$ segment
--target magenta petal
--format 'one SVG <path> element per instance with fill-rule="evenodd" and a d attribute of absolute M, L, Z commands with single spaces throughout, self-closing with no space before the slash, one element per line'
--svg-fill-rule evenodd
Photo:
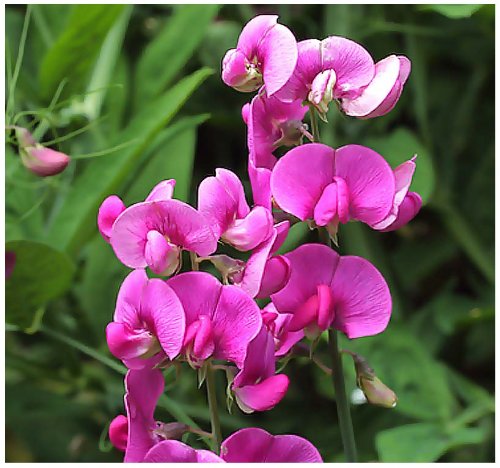
<path fill-rule="evenodd" d="M 232 199 L 236 200 L 236 207 L 237 205 L 236 216 L 239 218 L 245 217 L 249 213 L 250 209 L 246 200 L 243 185 L 238 176 L 231 171 L 223 168 L 218 168 L 216 171 L 216 177 L 222 184 Z"/>
<path fill-rule="evenodd" d="M 255 205 L 262 206 L 270 210 L 272 209 L 271 190 L 270 186 L 271 170 L 266 168 L 258 168 L 249 160 L 248 169 L 249 177 L 252 188 L 253 200 Z"/>
<path fill-rule="evenodd" d="M 276 224 L 274 227 L 277 233 L 277 236 L 271 250 L 272 252 L 276 252 L 282 245 L 285 241 L 288 235 L 290 228 L 290 222 L 288 221 L 283 221 L 281 222 Z"/>
<path fill-rule="evenodd" d="M 382 156 L 369 148 L 359 145 L 347 145 L 335 151 L 336 176 L 343 178 L 349 188 L 350 208 L 350 216 L 368 224 L 373 224 L 380 221 L 386 217 L 392 208 L 395 190 L 395 181 L 392 169 Z"/>
<path fill-rule="evenodd" d="M 102 203 L 99 209 L 97 221 L 99 231 L 106 242 L 109 242 L 111 236 L 113 224 L 117 218 L 126 208 L 122 200 L 117 196 L 113 195 L 106 198 Z"/>
<path fill-rule="evenodd" d="M 314 209 L 314 220 L 318 226 L 325 226 L 333 220 L 337 214 L 338 197 L 337 190 L 337 183 L 333 182 L 325 187 Z"/>
<path fill-rule="evenodd" d="M 276 347 L 275 356 L 280 357 L 286 355 L 295 344 L 301 340 L 304 336 L 303 330 L 294 332 L 289 329 L 289 324 L 293 318 L 292 314 L 279 313 L 275 321 L 275 333 Z"/>
<path fill-rule="evenodd" d="M 214 252 L 217 246 L 217 241 L 204 216 L 192 207 L 182 202 L 173 199 L 161 201 L 139 203 L 128 208 L 118 217 L 114 224 L 111 239 L 111 244 L 118 258 L 126 265 L 132 268 L 144 268 L 147 264 L 144 255 L 144 251 L 147 240 L 148 231 L 155 230 L 168 237 L 171 243 L 187 250 L 193 251 L 202 256 L 207 256 Z"/>
<path fill-rule="evenodd" d="M 173 196 L 173 194 L 176 183 L 175 179 L 170 179 L 161 182 L 156 185 L 152 190 L 148 196 L 145 201 L 159 201 L 171 199 Z"/>
<path fill-rule="evenodd" d="M 279 463 L 322 462 L 321 456 L 315 447 L 305 439 L 292 435 L 285 435 L 273 436 L 263 429 L 257 428 L 246 428 L 238 431 L 227 438 L 221 445 L 221 456 L 226 462 L 233 463 L 245 462 L 250 463 L 273 462 Z"/>
<path fill-rule="evenodd" d="M 384 331 L 391 317 L 392 304 L 390 292 L 387 283 L 379 271 L 369 262 L 363 258 L 352 256 L 341 257 L 331 284 L 335 303 L 335 319 L 333 323 L 334 328 L 344 332 L 350 339 L 374 335 Z"/>
<path fill-rule="evenodd" d="M 164 440 L 150 449 L 144 458 L 144 463 L 223 463 L 224 461 L 218 456 L 212 452 L 205 450 L 196 450 L 179 441 L 173 440 Z"/>
<path fill-rule="evenodd" d="M 236 248 L 241 251 L 246 251 L 254 249 L 272 235 L 274 222 L 272 214 L 269 210 L 261 206 L 255 206 L 245 218 L 235 220 L 231 227 L 223 233 L 222 239 Z"/>
<path fill-rule="evenodd" d="M 247 408 L 254 411 L 266 411 L 275 407 L 283 398 L 288 390 L 289 382 L 289 378 L 283 374 L 278 374 L 261 381 L 257 384 L 234 388 L 234 392 L 243 409 Z"/>
<path fill-rule="evenodd" d="M 369 84 L 373 77 L 375 69 L 373 60 L 369 53 L 359 44 L 351 40 L 338 36 L 332 36 L 322 40 L 322 70 L 332 69 L 336 72 L 335 98 L 341 98 L 358 94 L 361 88 Z"/>
<path fill-rule="evenodd" d="M 207 359 L 213 353 L 215 345 L 213 339 L 213 330 L 210 317 L 203 315 L 199 317 L 199 321 L 200 325 L 197 330 L 194 338 L 193 353 L 195 357 L 201 360 Z"/>
<path fill-rule="evenodd" d="M 284 288 L 290 277 L 291 271 L 290 261 L 285 257 L 280 255 L 270 258 L 265 265 L 260 288 L 256 297 L 259 298 L 266 298 L 279 291 Z"/>
<path fill-rule="evenodd" d="M 125 378 L 126 393 L 125 398 L 125 404 L 129 422 L 128 441 L 124 461 L 127 462 L 142 462 L 147 452 L 156 442 L 152 431 L 155 427 L 154 412 L 157 402 L 164 389 L 164 379 L 160 370 L 129 370 Z"/>
<path fill-rule="evenodd" d="M 237 48 L 243 52 L 247 58 L 251 59 L 257 52 L 260 43 L 269 30 L 277 24 L 278 16 L 276 15 L 258 15 L 252 19 L 245 25 L 240 34 L 238 41 Z"/>
<path fill-rule="evenodd" d="M 273 170 L 271 178 L 271 188 L 273 196 L 276 202 L 283 210 L 296 216 L 303 221 L 313 217 L 314 208 L 326 186 L 333 181 L 334 173 L 334 150 L 326 145 L 315 143 L 310 143 L 293 148 L 280 159 Z"/>
<path fill-rule="evenodd" d="M 111 422 L 109 426 L 109 438 L 113 446 L 117 449 L 121 451 L 125 451 L 127 447 L 128 433 L 128 420 L 126 416 L 122 415 L 117 415 Z"/>
<path fill-rule="evenodd" d="M 169 358 L 172 360 L 179 354 L 182 347 L 185 330 L 186 322 L 183 306 L 174 291 L 163 281 L 159 279 L 150 279 L 145 289 L 141 306 L 143 310 L 143 317 L 151 317 L 154 325 L 154 332 L 162 348 Z"/>
<path fill-rule="evenodd" d="M 134 328 L 136 327 L 140 327 L 140 320 L 138 316 L 140 308 L 142 293 L 148 282 L 148 278 L 146 272 L 142 268 L 129 273 L 121 285 L 117 298 L 115 311 L 113 319 L 116 322 L 122 322 L 127 324 Z"/>
<path fill-rule="evenodd" d="M 257 305 L 246 293 L 236 286 L 223 286 L 222 292 L 212 319 L 215 346 L 214 359 L 223 359 L 234 362 L 240 369 L 243 365 L 249 343 L 256 336 L 260 329 L 262 324 L 262 320 L 260 311 Z M 191 291 L 196 290 L 192 288 Z"/>
<path fill-rule="evenodd" d="M 120 359 L 130 359 L 139 357 L 145 354 L 151 347 L 154 343 L 154 337 L 146 329 L 140 330 L 134 330 L 127 324 L 115 322 L 110 322 L 106 328 L 106 339 L 110 352 L 116 357 Z"/>
<path fill-rule="evenodd" d="M 335 251 L 324 245 L 318 244 L 305 244 L 290 252 L 284 256 L 289 260 L 291 267 L 291 273 L 289 281 L 283 289 L 277 293 L 272 295 L 271 299 L 280 313 L 292 313 L 308 299 L 317 293 L 317 285 L 323 284 L 330 285 L 340 257 Z"/>
<path fill-rule="evenodd" d="M 422 200 L 419 194 L 415 192 L 409 192 L 406 196 L 399 208 L 397 217 L 393 223 L 384 229 L 380 231 L 385 232 L 393 231 L 398 229 L 409 222 L 417 215 L 421 208 L 422 204 Z"/>
<path fill-rule="evenodd" d="M 146 242 L 144 255 L 147 263 L 151 270 L 156 274 L 161 275 L 166 270 L 169 265 L 169 253 L 173 250 L 164 236 L 157 231 L 153 230 L 147 233 L 147 242 Z"/>

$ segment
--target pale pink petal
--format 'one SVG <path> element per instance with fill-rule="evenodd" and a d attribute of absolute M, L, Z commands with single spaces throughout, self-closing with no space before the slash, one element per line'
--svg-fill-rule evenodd
<path fill-rule="evenodd" d="M 273 436 L 263 429 L 257 428 L 245 428 L 236 432 L 223 441 L 221 448 L 221 456 L 226 462 L 233 463 L 239 463 L 243 462 L 252 463 L 272 462 L 279 463 L 295 463 L 322 462 L 321 456 L 316 448 L 307 440 L 294 435 L 285 435 Z"/>
<path fill-rule="evenodd" d="M 378 334 L 385 329 L 391 316 L 392 304 L 390 292 L 387 283 L 379 271 L 368 261 L 359 257 L 348 256 L 341 257 L 331 284 L 334 298 L 335 310 L 335 319 L 333 323 L 333 327 L 343 332 L 351 339 Z"/>
<path fill-rule="evenodd" d="M 258 47 L 266 33 L 277 24 L 278 16 L 276 15 L 258 15 L 252 19 L 245 25 L 240 34 L 237 45 L 237 49 L 241 50 L 246 56 L 246 57 L 250 59 L 257 54 Z"/>
<path fill-rule="evenodd" d="M 305 244 L 290 252 L 284 256 L 289 260 L 291 267 L 291 273 L 289 281 L 283 289 L 277 293 L 273 294 L 271 298 L 277 310 L 281 313 L 292 313 L 307 300 L 312 296 L 317 294 L 317 285 L 323 284 L 330 285 L 340 257 L 335 251 L 325 245 L 317 244 Z"/>
<path fill-rule="evenodd" d="M 222 234 L 222 239 L 240 251 L 246 251 L 254 249 L 272 235 L 274 222 L 272 214 L 269 210 L 261 206 L 255 206 L 245 218 L 235 220 L 231 227 Z"/>
<path fill-rule="evenodd" d="M 230 49 L 225 55 L 222 62 L 222 81 L 229 86 L 237 88 L 246 82 L 248 78 L 247 63 L 247 59 L 244 53 L 240 50 L 234 49 Z"/>
<path fill-rule="evenodd" d="M 335 175 L 344 179 L 349 189 L 350 209 L 350 217 L 371 224 L 378 222 L 386 217 L 392 208 L 395 190 L 395 179 L 392 169 L 382 156 L 369 148 L 359 145 L 347 145 L 335 151 Z"/>
<path fill-rule="evenodd" d="M 113 224 L 117 218 L 126 208 L 122 200 L 117 195 L 111 195 L 103 201 L 99 209 L 97 220 L 98 228 L 104 240 L 109 243 L 112 231 Z"/>
<path fill-rule="evenodd" d="M 413 219 L 417 215 L 421 208 L 422 204 L 422 200 L 419 194 L 415 192 L 409 192 L 406 196 L 402 203 L 399 207 L 398 214 L 394 222 L 390 225 L 384 229 L 382 229 L 382 232 L 387 232 L 396 230 L 403 226 Z"/>
<path fill-rule="evenodd" d="M 109 426 L 109 438 L 113 446 L 117 449 L 124 452 L 127 446 L 128 432 L 128 421 L 126 416 L 122 415 L 117 415 L 111 422 Z"/>
<path fill-rule="evenodd" d="M 251 384 L 233 388 L 233 390 L 238 402 L 244 411 L 248 412 L 248 409 L 255 411 L 266 411 L 275 407 L 283 398 L 288 390 L 289 382 L 289 378 L 282 373 L 277 375 L 273 375 L 263 380 L 256 384 Z"/>
<path fill-rule="evenodd" d="M 260 330 L 262 323 L 261 313 L 256 303 L 243 291 L 238 286 L 223 286 L 223 288 L 215 312 L 212 318 L 215 347 L 214 358 L 228 360 L 235 363 L 240 369 L 243 365 L 248 345 Z M 197 290 L 193 288 L 190 291 Z"/>
<path fill-rule="evenodd" d="M 212 452 L 205 450 L 196 450 L 181 442 L 176 440 L 164 440 L 150 449 L 145 456 L 143 461 L 146 463 L 223 463 L 224 461 L 218 456 Z"/>
<path fill-rule="evenodd" d="M 155 427 L 154 412 L 157 402 L 164 389 L 164 379 L 160 370 L 129 370 L 125 378 L 126 393 L 125 398 L 125 404 L 129 423 L 128 440 L 124 461 L 127 462 L 142 462 L 147 452 L 156 442 L 152 431 Z"/>
<path fill-rule="evenodd" d="M 272 194 L 277 204 L 285 211 L 296 216 L 303 221 L 313 217 L 314 208 L 326 186 L 333 181 L 334 173 L 334 150 L 326 145 L 315 143 L 310 143 L 294 148 L 285 154 L 278 162 L 273 170 L 271 178 L 271 186 Z"/>
<path fill-rule="evenodd" d="M 173 196 L 173 194 L 176 183 L 175 179 L 171 179 L 160 182 L 156 185 L 149 194 L 145 201 L 159 201 L 171 199 Z"/>
<path fill-rule="evenodd" d="M 63 172 L 71 160 L 66 154 L 50 149 L 37 144 L 37 146 L 23 147 L 20 152 L 22 162 L 25 167 L 36 175 L 42 177 L 53 176 Z"/>

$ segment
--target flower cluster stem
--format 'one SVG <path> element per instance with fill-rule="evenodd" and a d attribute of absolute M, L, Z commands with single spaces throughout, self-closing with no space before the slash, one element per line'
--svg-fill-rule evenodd
<path fill-rule="evenodd" d="M 212 435 L 214 439 L 215 448 L 215 452 L 219 455 L 222 438 L 216 394 L 216 388 L 214 374 L 214 370 L 212 367 L 211 363 L 207 363 L 206 383 L 210 417 L 211 423 L 211 427 Z"/>
<path fill-rule="evenodd" d="M 313 106 L 309 106 L 310 110 L 311 129 L 313 137 L 314 142 L 319 142 L 320 140 L 319 130 L 318 119 L 315 108 Z"/>

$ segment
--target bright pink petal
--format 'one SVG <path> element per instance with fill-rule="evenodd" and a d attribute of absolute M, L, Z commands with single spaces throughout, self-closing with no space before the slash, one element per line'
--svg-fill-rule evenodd
<path fill-rule="evenodd" d="M 152 431 L 155 427 L 154 412 L 157 402 L 164 389 L 164 379 L 160 370 L 129 370 L 125 378 L 126 393 L 125 398 L 125 403 L 129 425 L 127 447 L 124 460 L 126 462 L 142 462 L 147 452 L 156 442 L 155 438 Z"/>
<path fill-rule="evenodd" d="M 315 447 L 305 439 L 292 435 L 284 435 L 274 436 L 263 430 L 258 428 L 245 428 L 236 432 L 223 441 L 221 448 L 221 456 L 226 462 L 233 463 L 245 462 L 250 463 L 275 462 L 277 463 L 322 462 L 321 456 Z"/>
<path fill-rule="evenodd" d="M 290 278 L 291 270 L 290 262 L 286 257 L 279 255 L 270 258 L 265 265 L 265 268 L 262 277 L 260 288 L 256 297 L 259 298 L 267 298 L 284 288 Z"/>
<path fill-rule="evenodd" d="M 421 208 L 422 204 L 422 200 L 419 194 L 415 192 L 409 192 L 406 196 L 399 208 L 397 216 L 393 223 L 384 229 L 382 229 L 382 232 L 387 232 L 396 230 L 403 226 L 413 219 L 417 215 Z"/>
<path fill-rule="evenodd" d="M 167 356 L 172 360 L 180 353 L 182 346 L 185 331 L 186 321 L 183 307 L 179 299 L 171 287 L 170 287 L 163 281 L 159 279 L 150 279 L 145 289 L 141 305 L 143 317 L 146 319 L 150 317 L 152 321 L 154 333 Z"/>
<path fill-rule="evenodd" d="M 225 55 L 222 62 L 222 79 L 225 84 L 236 89 L 248 82 L 247 59 L 244 53 L 240 50 L 234 49 L 230 49 Z"/>
<path fill-rule="evenodd" d="M 326 186 L 321 195 L 314 209 L 314 220 L 318 226 L 325 226 L 333 220 L 337 214 L 338 199 L 337 188 L 337 183 L 333 182 Z"/>
<path fill-rule="evenodd" d="M 254 249 L 272 235 L 274 222 L 272 214 L 269 210 L 261 206 L 255 206 L 244 219 L 236 219 L 231 226 L 222 234 L 222 239 L 240 251 L 246 251 Z"/>
<path fill-rule="evenodd" d="M 253 411 L 266 411 L 275 407 L 283 398 L 288 390 L 289 382 L 289 378 L 283 374 L 278 374 L 267 378 L 254 385 L 251 384 L 233 389 L 238 402 L 244 411 L 249 409 Z"/>
<path fill-rule="evenodd" d="M 154 344 L 154 338 L 149 331 L 145 329 L 139 330 L 132 329 L 129 325 L 117 322 L 110 322 L 106 328 L 106 338 L 109 350 L 116 357 L 123 360 L 137 358 L 149 351 Z"/>
<path fill-rule="evenodd" d="M 133 328 L 138 328 L 140 325 L 139 315 L 142 293 L 148 282 L 148 278 L 146 272 L 142 268 L 129 273 L 123 282 L 118 293 L 115 311 L 113 319 L 116 322 L 121 322 L 129 325 Z"/>
<path fill-rule="evenodd" d="M 270 186 L 271 170 L 264 168 L 257 168 L 249 159 L 248 172 L 251 185 L 254 203 L 255 205 L 262 206 L 269 210 L 272 210 L 271 190 Z"/>
<path fill-rule="evenodd" d="M 170 275 L 177 269 L 179 261 L 179 252 L 177 248 L 170 245 L 163 235 L 157 231 L 152 230 L 147 233 L 147 241 L 145 247 L 144 255 L 147 263 L 152 272 L 159 275 Z"/>
<path fill-rule="evenodd" d="M 228 193 L 237 203 L 237 208 L 236 215 L 238 218 L 245 217 L 249 213 L 250 209 L 246 200 L 243 185 L 238 176 L 231 171 L 223 168 L 219 168 L 215 170 L 216 174 L 216 178 L 222 183 Z"/>
<path fill-rule="evenodd" d="M 159 201 L 171 199 L 173 196 L 173 194 L 176 183 L 175 179 L 170 179 L 161 182 L 156 185 L 152 190 L 148 196 L 145 201 Z"/>
<path fill-rule="evenodd" d="M 217 241 L 204 216 L 192 207 L 182 202 L 173 199 L 164 201 L 139 203 L 128 208 L 118 217 L 114 224 L 111 239 L 111 244 L 118 258 L 127 266 L 134 268 L 145 268 L 147 264 L 144 254 L 148 231 L 155 230 L 166 236 L 171 243 L 187 250 L 193 251 L 202 256 L 207 256 L 214 252 L 217 246 Z"/>
<path fill-rule="evenodd" d="M 324 245 L 318 244 L 305 244 L 290 252 L 284 256 L 289 260 L 291 267 L 291 273 L 289 281 L 283 289 L 277 293 L 273 294 L 271 298 L 277 310 L 281 313 L 292 313 L 313 295 L 317 294 L 317 286 L 321 284 L 330 285 L 340 257 L 334 250 Z"/>
<path fill-rule="evenodd" d="M 106 242 L 109 242 L 111 236 L 113 224 L 117 218 L 126 208 L 122 200 L 117 196 L 113 195 L 106 198 L 102 203 L 99 209 L 97 221 L 99 231 Z"/>
<path fill-rule="evenodd" d="M 343 332 L 351 339 L 378 334 L 385 329 L 391 316 L 392 304 L 390 292 L 387 283 L 379 271 L 368 261 L 359 257 L 347 256 L 341 257 L 331 284 L 335 306 L 335 319 L 333 324 L 334 328 Z"/>
<path fill-rule="evenodd" d="M 256 55 L 260 43 L 267 32 L 277 24 L 278 16 L 276 15 L 258 15 L 248 22 L 244 27 L 241 32 L 238 40 L 237 49 L 241 50 L 249 59 Z"/>
<path fill-rule="evenodd" d="M 273 170 L 271 178 L 271 188 L 274 199 L 281 209 L 296 216 L 303 221 L 313 217 L 314 208 L 326 186 L 333 181 L 334 173 L 334 150 L 324 144 L 310 143 L 292 149 L 280 159 Z"/>
<path fill-rule="evenodd" d="M 212 319 L 215 347 L 214 358 L 228 360 L 235 363 L 240 369 L 243 365 L 249 343 L 256 336 L 260 329 L 262 324 L 262 320 L 260 311 L 256 303 L 243 291 L 238 286 L 224 286 Z"/>
<path fill-rule="evenodd" d="M 128 421 L 126 416 L 122 415 L 117 415 L 111 422 L 109 426 L 109 438 L 113 446 L 117 449 L 124 452 L 127 448 L 128 432 Z"/>
<path fill-rule="evenodd" d="M 272 252 L 276 252 L 282 245 L 285 241 L 288 235 L 288 233 L 290 229 L 290 222 L 288 221 L 283 221 L 281 222 L 276 224 L 274 227 L 277 233 L 277 236 L 275 241 L 272 247 Z"/>
<path fill-rule="evenodd" d="M 179 441 L 173 440 L 164 440 L 150 449 L 144 458 L 144 463 L 223 463 L 224 461 L 218 456 L 212 452 L 205 450 L 196 450 Z"/>
<path fill-rule="evenodd" d="M 335 151 L 335 175 L 344 179 L 349 189 L 350 207 L 350 216 L 368 224 L 374 224 L 385 218 L 392 208 L 395 190 L 395 181 L 393 171 L 383 157 L 369 148 L 359 145 L 347 145 Z"/>
<path fill-rule="evenodd" d="M 280 357 L 286 355 L 294 345 L 300 341 L 304 336 L 303 330 L 295 331 L 289 330 L 289 324 L 293 318 L 293 314 L 287 314 L 279 313 L 275 321 L 275 335 L 276 347 L 275 356 Z M 275 306 L 271 303 L 270 303 L 273 307 Z"/>

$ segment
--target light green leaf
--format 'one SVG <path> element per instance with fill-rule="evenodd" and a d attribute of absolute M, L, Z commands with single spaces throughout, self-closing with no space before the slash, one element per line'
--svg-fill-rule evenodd
<path fill-rule="evenodd" d="M 164 126 L 168 124 L 195 89 L 213 72 L 208 69 L 201 69 L 183 80 L 150 105 L 143 109 L 123 131 L 118 134 L 115 143 L 134 140 L 134 143 L 118 154 L 92 160 L 69 190 L 61 210 L 57 214 L 55 220 L 49 232 L 48 238 L 52 245 L 56 245 L 70 251 L 76 251 L 96 230 L 96 218 L 99 204 L 109 195 L 117 192 L 129 175 L 134 172 L 141 156 Z"/>
<path fill-rule="evenodd" d="M 138 63 L 135 82 L 137 86 L 136 104 L 141 107 L 163 91 L 179 72 L 191 56 L 205 36 L 206 29 L 216 14 L 220 6 L 207 4 L 199 5 L 180 5 L 158 35 L 145 49 Z"/>
<path fill-rule="evenodd" d="M 48 99 L 54 94 L 61 81 L 68 80 L 64 90 L 64 95 L 69 96 L 73 93 L 82 91 L 91 69 L 99 52 L 106 35 L 125 7 L 125 5 L 113 5 L 96 4 L 92 5 L 75 5 L 65 29 L 44 57 L 40 70 L 40 76 L 41 94 Z"/>
<path fill-rule="evenodd" d="M 419 193 L 422 198 L 424 204 L 428 201 L 433 192 L 435 183 L 435 174 L 431 157 L 427 149 L 414 133 L 403 127 L 399 127 L 387 136 L 367 138 L 363 143 L 367 146 L 377 151 L 386 159 L 393 169 L 416 154 L 416 169 L 410 189 Z"/>
<path fill-rule="evenodd" d="M 50 301 L 64 293 L 70 286 L 75 267 L 67 255 L 41 243 L 21 240 L 7 242 L 5 248 L 9 252 L 14 252 L 16 256 L 14 268 L 11 276 L 6 281 L 6 321 L 24 328 L 29 327 L 33 322 L 36 312 Z"/>
<path fill-rule="evenodd" d="M 433 11 L 452 19 L 466 18 L 471 16 L 484 6 L 480 4 L 461 4 L 457 5 L 443 4 L 433 4 L 431 5 L 422 5 L 417 8 L 423 11 Z"/>

